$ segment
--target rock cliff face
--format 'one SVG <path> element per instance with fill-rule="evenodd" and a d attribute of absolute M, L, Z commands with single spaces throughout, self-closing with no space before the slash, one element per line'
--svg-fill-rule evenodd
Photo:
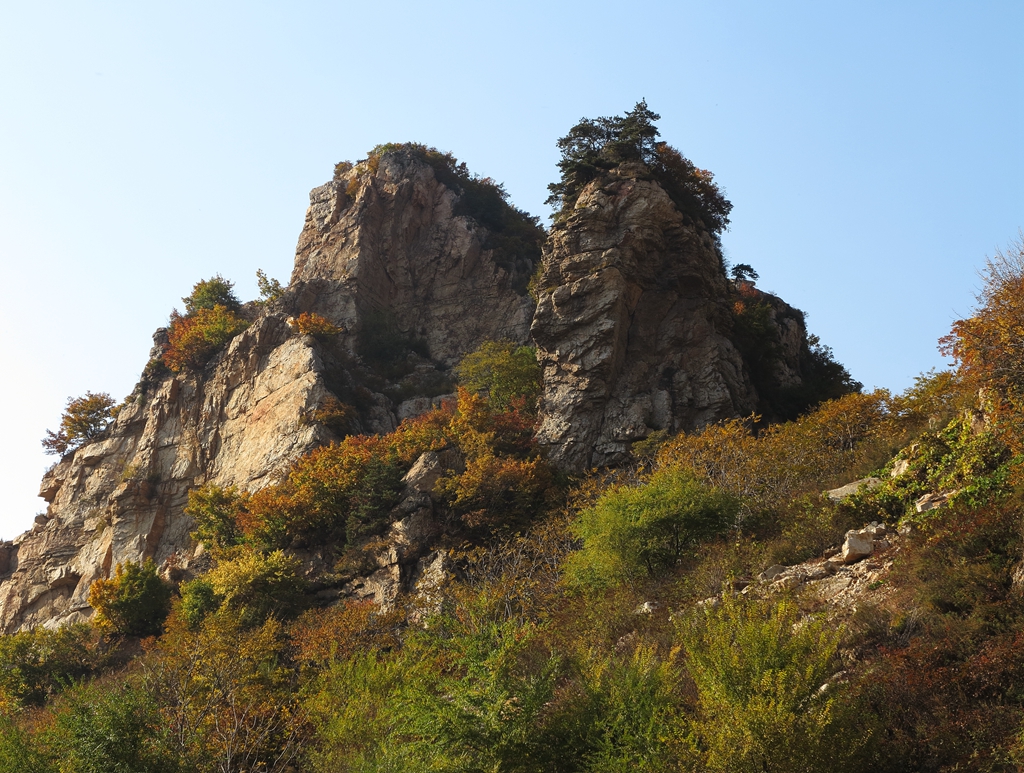
<path fill-rule="evenodd" d="M 307 417 L 332 394 L 358 403 L 352 431 L 389 431 L 403 417 L 429 408 L 431 393 L 452 388 L 446 369 L 486 339 L 527 340 L 533 302 L 517 289 L 515 264 L 503 269 L 485 246 L 490 232 L 470 216 L 455 215 L 459 193 L 437 180 L 432 167 L 406 152 L 385 155 L 375 170 L 363 165 L 311 192 L 311 203 L 299 241 L 291 285 L 283 298 L 258 311 L 252 324 L 202 371 L 170 375 L 141 384 L 104 436 L 63 457 L 44 477 L 40 494 L 50 505 L 30 531 L 0 546 L 0 633 L 38 625 L 54 626 L 89 618 L 88 591 L 94 579 L 108 576 L 117 563 L 151 558 L 167 572 L 188 571 L 196 562 L 192 519 L 183 513 L 189 489 L 207 482 L 253 491 L 280 477 L 299 455 L 338 437 L 324 426 L 310 423 Z M 353 592 L 393 597 L 400 579 L 411 579 L 422 571 L 410 571 L 427 546 L 408 535 L 429 533 L 422 506 L 400 537 L 416 547 L 383 553 L 379 571 Z M 335 341 L 324 343 L 291 330 L 287 318 L 314 311 L 345 329 Z M 374 345 L 387 345 L 392 361 L 383 375 L 374 363 Z M 533 265 L 518 261 L 528 277 Z"/>
<path fill-rule="evenodd" d="M 292 281 L 299 310 L 319 313 L 346 328 L 353 352 L 372 326 L 389 325 L 399 334 L 421 343 L 433 361 L 449 368 L 485 339 L 527 342 L 534 304 L 527 293 L 514 290 L 533 269 L 532 263 L 501 267 L 493 250 L 484 248 L 490 232 L 472 217 L 456 215 L 459 195 L 436 178 L 433 168 L 407 152 L 394 152 L 381 157 L 374 173 L 361 164 L 311 193 L 311 203 L 299 241 Z"/>
<path fill-rule="evenodd" d="M 693 429 L 720 419 L 749 414 L 758 409 L 760 400 L 752 381 L 750 365 L 735 344 L 734 306 L 739 296 L 725 276 L 718 248 L 706 230 L 684 218 L 659 184 L 645 178 L 643 165 L 625 163 L 583 190 L 570 216 L 554 226 L 546 247 L 532 332 L 545 377 L 539 438 L 558 464 L 576 470 L 621 462 L 632 444 L 656 430 L 676 431 Z M 801 314 L 777 299 L 762 295 L 775 345 L 768 378 L 780 387 L 800 384 L 799 361 L 807 342 Z"/>
<path fill-rule="evenodd" d="M 95 579 L 107 576 L 118 562 L 152 559 L 159 564 L 187 567 L 193 559 L 192 520 L 181 512 L 190 488 L 205 481 L 255 491 L 285 469 L 292 458 L 328 439 L 322 428 L 300 425 L 301 411 L 317 404 L 325 393 L 317 353 L 307 340 L 292 335 L 280 317 L 265 313 L 231 342 L 225 353 L 204 372 L 170 376 L 126 404 L 105 436 L 67 455 L 45 475 L 39 493 L 50 505 L 34 526 L 6 548 L 9 558 L 0 587 L 0 630 L 79 621 L 92 615 L 87 602 L 89 587 Z"/>
<path fill-rule="evenodd" d="M 561 467 L 577 470 L 622 460 L 633 442 L 657 430 L 684 430 L 763 407 L 765 387 L 797 387 L 807 343 L 801 315 L 772 296 L 759 296 L 772 343 L 771 357 L 754 367 L 758 352 L 736 330 L 737 289 L 724 277 L 716 244 L 701 225 L 688 221 L 641 167 L 622 166 L 584 190 L 572 215 L 553 228 L 536 281 L 537 305 L 524 290 L 534 267 L 532 224 L 513 209 L 518 237 L 501 236 L 493 198 L 485 211 L 440 168 L 401 148 L 345 169 L 312 193 L 289 288 L 280 299 L 245 310 L 252 323 L 201 371 L 145 377 L 105 434 L 64 457 L 44 476 L 40 494 L 50 506 L 31 529 L 12 543 L 0 544 L 0 632 L 88 619 L 88 587 L 120 563 L 152 558 L 168 576 L 179 578 L 204 567 L 204 551 L 189 538 L 194 524 L 183 511 L 189 490 L 206 482 L 254 491 L 282 476 L 298 456 L 347 432 L 386 432 L 451 389 L 450 367 L 485 340 L 536 341 L 545 383 L 539 437 Z M 405 588 L 438 581 L 444 561 L 430 546 L 436 527 L 429 491 L 440 470 L 460 462 L 435 455 L 414 466 L 375 567 L 340 592 L 388 601 Z M 314 311 L 344 330 L 326 342 L 297 332 L 291 318 Z M 352 410 L 347 428 L 321 425 L 310 419 L 332 396 Z"/>

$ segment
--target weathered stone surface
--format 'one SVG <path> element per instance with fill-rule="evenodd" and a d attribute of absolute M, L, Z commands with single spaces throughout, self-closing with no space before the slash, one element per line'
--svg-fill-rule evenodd
<path fill-rule="evenodd" d="M 724 277 L 717 245 L 708 233 L 682 216 L 660 187 L 626 164 L 604 182 L 586 188 L 573 215 L 555 230 L 547 248 L 537 311 L 525 287 L 534 259 L 496 253 L 487 229 L 461 211 L 458 192 L 439 181 L 430 166 L 405 151 L 384 155 L 374 169 L 365 163 L 312 192 L 290 286 L 281 299 L 244 311 L 253 323 L 200 372 L 148 377 L 105 434 L 64 457 L 44 476 L 39 493 L 50 506 L 25 534 L 0 547 L 0 632 L 89 619 L 88 590 L 94 579 L 109 576 L 118 563 L 153 558 L 166 578 L 177 581 L 211 566 L 211 557 L 191 542 L 192 520 L 182 512 L 190 489 L 205 482 L 254 491 L 280 478 L 297 456 L 339 437 L 312 418 L 331 395 L 358 408 L 352 431 L 383 432 L 439 403 L 439 393 L 451 393 L 450 368 L 486 339 L 528 342 L 532 327 L 545 377 L 540 441 L 550 449 L 555 462 L 571 470 L 623 460 L 631 444 L 658 429 L 677 431 L 760 409 L 749 368 L 730 336 L 736 287 Z M 430 494 L 439 476 L 463 463 L 452 451 L 422 457 L 405 480 L 406 487 L 382 541 L 371 548 L 369 572 L 324 596 L 353 595 L 392 605 L 400 594 L 418 589 L 429 598 L 449 568 Z M 800 359 L 806 349 L 802 315 L 773 296 L 761 294 L 778 341 L 771 382 L 780 389 L 800 385 Z M 383 326 L 406 343 L 401 377 L 376 366 L 364 342 Z M 298 316 L 315 311 L 343 330 L 329 341 L 299 334 Z M 316 546 L 294 545 L 309 573 L 329 562 Z M 151 357 L 159 357 L 168 335 L 157 330 Z"/>
<path fill-rule="evenodd" d="M 787 567 L 782 565 L 773 565 L 761 573 L 758 577 L 759 581 L 764 582 L 768 582 L 773 581 L 786 572 Z"/>
<path fill-rule="evenodd" d="M 50 502 L 45 518 L 17 541 L 17 568 L 0 585 L 0 629 L 6 632 L 42 624 L 51 626 L 89 617 L 88 588 L 95 579 L 108 576 L 117 563 L 153 559 L 159 566 L 181 551 L 191 551 L 191 519 L 182 513 L 189 489 L 205 481 L 255 491 L 281 474 L 296 456 L 326 440 L 321 429 L 300 424 L 300 415 L 325 395 L 316 351 L 295 338 L 278 317 L 267 312 L 231 342 L 226 351 L 203 372 L 168 377 L 127 404 L 105 436 L 65 456 L 46 475 L 41 488 Z"/>
<path fill-rule="evenodd" d="M 625 164 L 585 188 L 569 218 L 554 226 L 545 248 L 532 333 L 543 369 L 544 387 L 538 438 L 558 464 L 573 470 L 616 463 L 624 458 L 631 444 L 657 430 L 689 430 L 720 419 L 751 414 L 760 404 L 741 354 L 728 335 L 735 292 L 723 273 L 720 254 L 711 234 L 687 220 L 659 185 L 645 178 L 644 166 Z M 780 387 L 799 384 L 798 362 L 804 339 L 802 315 L 771 296 L 763 295 L 778 333 L 780 357 L 776 364 L 775 380 Z"/>
<path fill-rule="evenodd" d="M 483 248 L 489 232 L 469 216 L 455 215 L 458 194 L 436 179 L 433 168 L 406 152 L 395 152 L 381 158 L 376 172 L 367 173 L 361 164 L 342 177 L 314 190 L 298 245 L 292 283 L 297 290 L 299 311 L 315 311 L 345 328 L 353 352 L 357 336 L 366 325 L 380 323 L 375 314 L 386 314 L 399 331 L 425 342 L 431 358 L 449 368 L 485 340 L 510 339 L 521 343 L 527 341 L 534 305 L 529 295 L 512 288 L 524 284 L 523 278 L 497 264 L 493 250 Z M 345 192 L 356 177 L 354 197 Z M 533 265 L 523 267 L 528 277 Z"/>
<path fill-rule="evenodd" d="M 870 492 L 882 484 L 881 479 L 874 477 L 867 477 L 826 492 L 826 496 L 833 501 L 840 501 L 860 492 Z"/>
<path fill-rule="evenodd" d="M 194 551 L 189 535 L 194 525 L 183 511 L 189 489 L 207 482 L 254 491 L 277 479 L 299 455 L 337 437 L 307 418 L 340 385 L 353 391 L 362 388 L 348 366 L 358 367 L 357 340 L 367 324 L 388 324 L 410 339 L 425 341 L 431 360 L 420 362 L 404 390 L 413 393 L 398 410 L 386 395 L 364 391 L 357 430 L 383 432 L 394 428 L 399 420 L 428 410 L 437 400 L 416 392 L 418 385 L 443 383 L 444 371 L 487 338 L 526 342 L 534 303 L 522 289 L 533 264 L 500 267 L 485 244 L 489 232 L 470 218 L 453 214 L 458 195 L 436 179 L 432 168 L 406 152 L 384 156 L 374 173 L 362 169 L 314 190 L 298 245 L 292 284 L 282 299 L 256 313 L 252 325 L 201 373 L 186 373 L 147 384 L 138 399 L 126 406 L 105 436 L 67 455 L 45 475 L 39 491 L 50 507 L 15 544 L 0 550 L 0 611 L 0 632 L 88 618 L 88 586 L 121 562 L 154 559 L 167 577 L 176 577 L 210 561 Z M 395 515 L 394 542 L 359 592 L 393 600 L 433 533 L 428 491 L 443 465 L 437 458 Z M 303 312 L 317 312 L 344 329 L 330 344 L 299 334 L 296 317 Z M 166 329 L 157 330 L 151 357 L 159 357 L 167 340 Z M 355 174 L 363 174 L 354 197 L 345 193 Z"/>
<path fill-rule="evenodd" d="M 841 559 L 843 563 L 850 564 L 870 556 L 874 550 L 874 546 L 872 537 L 862 531 L 851 530 L 847 532 L 844 541 L 841 552 Z"/>
<path fill-rule="evenodd" d="M 915 501 L 915 510 L 919 513 L 943 507 L 948 503 L 949 499 L 959 492 L 957 491 L 950 491 L 952 492 L 932 493 L 926 494 Z"/>

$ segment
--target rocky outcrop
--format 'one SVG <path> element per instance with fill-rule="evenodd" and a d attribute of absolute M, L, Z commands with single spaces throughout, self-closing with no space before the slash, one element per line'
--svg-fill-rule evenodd
<path fill-rule="evenodd" d="M 39 492 L 49 506 L 30 531 L 0 546 L 0 632 L 84 620 L 92 614 L 86 598 L 92 581 L 109 576 L 118 563 L 151 559 L 177 581 L 211 560 L 191 541 L 192 521 L 183 511 L 190 488 L 208 483 L 254 491 L 281 477 L 299 455 L 349 432 L 383 432 L 429 408 L 452 387 L 450 368 L 486 340 L 536 341 L 545 379 L 539 437 L 557 464 L 571 470 L 617 463 L 633 443 L 659 429 L 673 432 L 763 409 L 766 386 L 781 389 L 801 386 L 800 366 L 807 347 L 801 314 L 778 299 L 725 279 L 717 243 L 700 223 L 687 219 L 641 166 L 625 164 L 584 189 L 572 214 L 553 229 L 536 284 L 537 306 L 526 289 L 538 255 L 541 232 L 531 218 L 503 203 L 503 193 L 424 150 L 407 145 L 340 169 L 332 181 L 314 190 L 298 245 L 291 284 L 279 299 L 243 311 L 252 324 L 204 368 L 175 375 L 150 370 L 105 434 L 67 455 L 45 475 Z M 439 527 L 429 491 L 437 475 L 459 462 L 437 454 L 420 459 L 406 479 L 406 490 L 383 537 L 364 548 L 341 583 L 317 590 L 325 602 L 341 594 L 394 603 L 399 593 L 417 588 L 428 596 L 449 570 L 436 541 Z M 770 338 L 770 357 L 741 335 L 735 309 L 738 298 L 754 297 Z M 302 335 L 301 314 L 316 312 L 342 331 L 336 335 Z M 292 545 L 310 570 L 335 571 L 336 566 L 308 545 Z M 157 335 L 153 363 L 168 339 Z"/>
<path fill-rule="evenodd" d="M 206 482 L 255 491 L 282 473 L 293 459 L 331 437 L 323 428 L 301 422 L 304 412 L 319 403 L 326 392 L 315 341 L 292 334 L 279 316 L 267 312 L 231 342 L 226 351 L 203 372 L 174 375 L 127 401 L 104 436 L 66 455 L 43 477 L 40 494 L 48 503 L 46 515 L 7 549 L 6 575 L 0 583 L 0 630 L 81 621 L 92 615 L 86 599 L 92 581 L 109 575 L 118 562 L 152 559 L 160 566 L 171 562 L 187 567 L 193 555 L 192 520 L 182 512 L 190 488 Z"/>
<path fill-rule="evenodd" d="M 834 502 L 839 502 L 861 492 L 866 493 L 872 491 L 882 485 L 883 481 L 876 477 L 864 478 L 824 492 L 828 499 Z"/>
<path fill-rule="evenodd" d="M 194 523 L 183 511 L 189 490 L 206 482 L 253 491 L 280 477 L 298 456 L 338 437 L 337 431 L 309 419 L 330 395 L 356 404 L 349 431 L 383 432 L 394 428 L 400 419 L 428 410 L 438 392 L 452 389 L 446 370 L 485 339 L 526 340 L 534 304 L 524 289 L 533 265 L 527 256 L 511 260 L 486 247 L 491 233 L 470 215 L 458 214 L 460 191 L 439 181 L 431 165 L 401 150 L 359 167 L 314 190 L 298 246 L 292 282 L 284 296 L 262 308 L 247 309 L 253 323 L 202 371 L 146 378 L 103 436 L 66 455 L 45 475 L 39 492 L 49 506 L 29 532 L 0 547 L 0 632 L 80 621 L 92 616 L 87 594 L 94 579 L 108 577 L 118 563 L 152 559 L 166 571 L 185 577 L 198 548 L 189 537 Z M 443 574 L 443 558 L 425 553 L 433 527 L 429 500 L 409 494 L 396 514 L 388 546 L 375 558 L 368 577 L 352 583 L 349 592 L 387 602 L 403 587 Z M 329 341 L 298 333 L 292 317 L 315 311 L 343 329 Z M 390 345 L 388 369 L 377 367 L 373 344 Z M 158 358 L 167 337 L 159 330 L 153 355 Z"/>
<path fill-rule="evenodd" d="M 523 289 L 533 268 L 530 260 L 507 261 L 486 246 L 490 232 L 470 215 L 458 215 L 459 192 L 438 180 L 433 168 L 409 151 L 391 152 L 376 160 L 376 170 L 364 162 L 313 191 L 299 242 L 292 280 L 299 311 L 315 311 L 347 329 L 351 351 L 357 350 L 360 335 L 373 326 L 389 325 L 410 340 L 422 342 L 431 359 L 449 368 L 485 340 L 527 341 L 534 303 Z"/>
<path fill-rule="evenodd" d="M 572 470 L 612 464 L 624 459 L 632 443 L 658 430 L 673 432 L 692 429 L 720 419 L 750 414 L 758 409 L 760 397 L 751 378 L 751 369 L 734 341 L 732 309 L 739 297 L 724 274 L 718 246 L 708 231 L 683 215 L 659 184 L 648 178 L 641 164 L 624 164 L 585 187 L 568 217 L 554 226 L 545 248 L 532 333 L 543 368 L 544 387 L 539 437 L 557 463 Z M 760 294 L 775 335 L 770 377 L 779 388 L 800 384 L 799 359 L 806 346 L 802 315 L 771 296 Z"/>

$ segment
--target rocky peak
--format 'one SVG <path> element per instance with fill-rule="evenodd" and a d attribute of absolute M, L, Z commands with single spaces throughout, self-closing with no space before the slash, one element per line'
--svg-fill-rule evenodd
<path fill-rule="evenodd" d="M 304 226 L 299 240 L 292 280 L 299 310 L 317 312 L 349 331 L 352 351 L 358 349 L 358 336 L 372 326 L 386 324 L 410 340 L 420 341 L 430 359 L 448 368 L 484 341 L 503 339 L 526 343 L 534 305 L 524 288 L 534 266 L 530 254 L 508 255 L 490 245 L 495 234 L 464 206 L 469 193 L 460 190 L 456 181 L 441 182 L 436 169 L 413 150 L 397 150 L 363 161 L 312 192 Z"/>
<path fill-rule="evenodd" d="M 673 432 L 693 429 L 720 419 L 748 414 L 758 409 L 761 400 L 751 376 L 751 366 L 735 343 L 735 287 L 725 276 L 717 239 L 699 222 L 683 214 L 641 163 L 624 163 L 585 186 L 572 209 L 554 226 L 545 248 L 538 290 L 538 304 L 531 331 L 543 369 L 542 421 L 538 435 L 558 464 L 576 471 L 623 461 L 632 443 L 658 430 Z M 806 345 L 802 314 L 773 298 L 766 305 L 776 347 L 766 380 L 782 386 L 800 383 L 798 362 Z"/>
<path fill-rule="evenodd" d="M 448 369 L 487 338 L 526 342 L 534 305 L 524 288 L 533 265 L 528 251 L 513 255 L 492 246 L 494 233 L 469 212 L 461 215 L 463 192 L 456 183 L 441 183 L 434 168 L 413 152 L 398 149 L 357 165 L 314 191 L 299 240 L 291 286 L 280 300 L 246 310 L 252 324 L 202 369 L 173 374 L 150 368 L 105 435 L 64 456 L 45 476 L 40 490 L 49 507 L 28 533 L 0 546 L 0 631 L 78 621 L 92 616 L 87 600 L 90 585 L 120 563 L 151 558 L 160 566 L 187 570 L 201 553 L 191 539 L 192 519 L 183 513 L 189 489 L 208 483 L 254 491 L 283 476 L 295 458 L 348 432 L 383 432 L 394 428 L 401 418 L 430 408 L 432 396 L 452 389 Z M 314 311 L 343 329 L 328 341 L 300 333 L 289 318 Z M 345 428 L 316 421 L 317 410 L 331 398 L 351 415 Z M 153 355 L 158 358 L 167 342 L 166 330 L 158 330 Z"/>

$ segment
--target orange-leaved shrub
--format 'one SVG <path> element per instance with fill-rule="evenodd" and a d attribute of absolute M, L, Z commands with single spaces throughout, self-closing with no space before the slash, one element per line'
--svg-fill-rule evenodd
<path fill-rule="evenodd" d="M 520 399 L 507 411 L 491 411 L 487 398 L 459 388 L 457 400 L 402 423 L 396 430 L 385 435 L 357 435 L 315 450 L 297 460 L 283 481 L 250 494 L 199 489 L 191 497 L 189 508 L 213 544 L 233 544 L 240 539 L 269 549 L 288 546 L 294 538 L 326 540 L 337 545 L 349 545 L 381 533 L 390 524 L 389 514 L 400 498 L 403 476 L 424 452 L 452 449 L 462 461 L 444 474 L 435 489 L 440 501 L 458 521 L 468 527 L 517 528 L 538 513 L 552 489 L 555 479 L 532 439 L 534 419 L 526 412 Z"/>
<path fill-rule="evenodd" d="M 940 340 L 940 350 L 958 363 L 960 377 L 975 390 L 981 390 L 986 410 L 996 421 L 1012 448 L 1018 451 L 1024 449 L 1024 430 L 1019 418 L 1024 411 L 1024 231 L 1005 253 L 1001 251 L 987 261 L 982 274 L 983 286 L 977 297 L 979 305 L 972 316 L 955 322 L 950 334 Z"/>
<path fill-rule="evenodd" d="M 162 357 L 164 364 L 175 373 L 187 368 L 199 368 L 206 364 L 216 352 L 236 335 L 247 327 L 249 323 L 224 305 L 218 304 L 210 308 L 199 308 L 193 313 L 183 316 L 176 311 L 172 311 L 168 337 L 168 341 Z"/>
<path fill-rule="evenodd" d="M 302 312 L 295 320 L 295 324 L 299 332 L 304 335 L 311 335 L 317 338 L 326 338 L 337 335 L 344 330 L 340 327 L 336 326 L 324 317 L 318 314 L 309 312 Z"/>
<path fill-rule="evenodd" d="M 116 416 L 117 410 L 114 399 L 108 394 L 87 392 L 84 396 L 77 398 L 69 398 L 57 432 L 47 430 L 47 437 L 41 442 L 47 454 L 63 454 L 97 437 L 104 432 Z"/>

